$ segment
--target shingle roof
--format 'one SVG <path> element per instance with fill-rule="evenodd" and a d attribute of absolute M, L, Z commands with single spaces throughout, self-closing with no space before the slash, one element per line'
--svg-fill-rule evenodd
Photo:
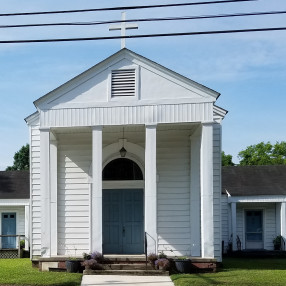
<path fill-rule="evenodd" d="M 30 196 L 30 188 L 29 175 L 29 171 L 0 171 L 0 199 L 28 199 Z"/>
<path fill-rule="evenodd" d="M 228 166 L 222 167 L 222 191 L 224 194 L 226 190 L 233 196 L 244 196 L 267 195 L 286 195 L 286 165 L 268 165 L 266 166 Z"/>

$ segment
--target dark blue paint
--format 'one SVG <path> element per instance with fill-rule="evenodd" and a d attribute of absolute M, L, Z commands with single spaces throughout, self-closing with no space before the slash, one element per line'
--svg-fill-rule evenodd
<path fill-rule="evenodd" d="M 2 213 L 2 235 L 16 235 L 16 213 Z M 2 237 L 2 248 L 7 249 L 16 248 L 16 237 Z"/>
<path fill-rule="evenodd" d="M 104 254 L 144 254 L 144 227 L 143 204 L 143 189 L 130 189 L 126 190 L 118 189 L 112 189 L 110 190 L 103 190 L 103 250 Z"/>

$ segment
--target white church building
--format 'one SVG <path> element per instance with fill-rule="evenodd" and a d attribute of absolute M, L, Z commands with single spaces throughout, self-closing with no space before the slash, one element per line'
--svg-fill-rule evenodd
<path fill-rule="evenodd" d="M 186 255 L 203 260 L 212 259 L 221 261 L 221 145 L 221 122 L 226 114 L 225 110 L 215 105 L 219 93 L 187 78 L 125 48 L 35 101 L 37 111 L 26 119 L 30 132 L 31 162 L 31 260 L 52 259 L 69 256 L 81 256 L 83 252 L 98 251 L 104 254 L 121 254 L 130 255 L 157 252 L 163 252 L 169 256 Z M 144 246 L 147 239 L 147 250 Z"/>

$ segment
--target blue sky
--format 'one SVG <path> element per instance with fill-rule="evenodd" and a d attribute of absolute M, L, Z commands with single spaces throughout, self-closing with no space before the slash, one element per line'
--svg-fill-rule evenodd
<path fill-rule="evenodd" d="M 238 162 L 237 155 L 239 151 L 250 145 L 265 141 L 275 142 L 285 140 L 286 122 L 285 117 L 286 95 L 286 31 L 256 33 L 176 37 L 164 38 L 136 39 L 127 40 L 127 48 L 190 78 L 221 93 L 216 104 L 230 111 L 223 122 L 223 150 L 228 154 L 233 155 L 234 161 Z M 120 50 L 120 40 L 109 40 L 105 41 L 61 43 L 24 44 L 0 44 L 0 135 L 0 171 L 13 164 L 13 154 L 28 142 L 28 128 L 23 119 L 35 111 L 33 101 L 112 54 Z M 150 23 L 139 23 L 139 31 L 133 30 L 127 34 L 158 33 L 272 27 L 286 26 L 286 14 L 278 16 L 263 16 L 223 19 L 197 20 L 178 22 Z M 179 8 L 127 11 L 127 19 L 152 17 L 185 16 L 247 12 L 286 10 L 286 0 L 260 0 L 256 1 L 217 5 L 194 6 Z M 34 0 L 18 1 L 9 0 L 1 3 L 1 13 L 79 9 L 131 5 L 142 5 L 142 1 L 91 1 L 85 0 L 53 1 Z M 104 36 L 120 34 L 116 31 L 108 32 L 108 26 L 93 26 L 89 27 L 36 28 L 18 29 L 0 29 L 0 40 Z M 0 25 L 73 21 L 91 21 L 117 19 L 121 17 L 120 11 L 110 12 L 23 17 L 0 17 Z M 178 3 L 192 1 L 162 0 L 159 3 Z M 158 1 L 146 0 L 144 4 L 157 4 Z"/>

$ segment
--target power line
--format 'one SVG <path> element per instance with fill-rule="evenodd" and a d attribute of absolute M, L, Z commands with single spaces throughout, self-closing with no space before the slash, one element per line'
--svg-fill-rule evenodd
<path fill-rule="evenodd" d="M 77 22 L 55 23 L 30 24 L 7 25 L 0 25 L 0 28 L 19 28 L 34 27 L 57 26 L 80 26 L 101 25 L 118 23 L 139 22 L 146 22 L 165 21 L 169 21 L 192 20 L 202 19 L 223 18 L 228 18 L 235 17 L 252 16 L 273 15 L 286 14 L 286 11 L 272 11 L 270 12 L 256 12 L 246 13 L 224 14 L 212 15 L 190 16 L 174 17 L 156 18 L 136 19 L 124 20 L 126 21 L 118 20 L 103 21 L 89 22 Z"/>
<path fill-rule="evenodd" d="M 164 4 L 152 5 L 130 6 L 113 7 L 105 8 L 86 9 L 70 10 L 50 11 L 32 12 L 10 13 L 1 13 L 0 16 L 22 16 L 35 15 L 56 14 L 73 13 L 94 12 L 106 11 L 123 10 L 130 10 L 143 9 L 158 8 L 175 7 L 186 6 L 205 5 L 216 4 L 233 3 L 238 2 L 242 2 L 259 1 L 257 0 L 218 0 L 216 1 L 208 1 L 196 2 L 182 3 Z"/>
<path fill-rule="evenodd" d="M 174 33 L 152 34 L 133 35 L 125 36 L 115 36 L 101 37 L 79 38 L 48 39 L 30 40 L 14 40 L 0 41 L 0 44 L 19 43 L 36 43 L 57 42 L 61 42 L 84 41 L 105 40 L 116 39 L 120 39 L 124 38 L 128 39 L 137 38 L 141 38 L 162 37 L 185 36 L 190 35 L 188 36 L 195 35 L 200 35 L 221 34 L 240 33 L 255 32 L 278 31 L 282 31 L 286 30 L 286 27 L 275 27 L 271 28 L 260 28 L 250 29 L 228 30 L 205 31 L 197 32 L 190 32 Z"/>

